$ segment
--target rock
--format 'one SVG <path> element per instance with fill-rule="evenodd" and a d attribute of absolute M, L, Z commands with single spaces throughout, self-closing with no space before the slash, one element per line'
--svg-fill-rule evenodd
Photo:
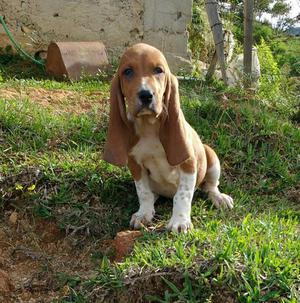
<path fill-rule="evenodd" d="M 121 262 L 124 258 L 126 256 L 132 251 L 134 244 L 135 240 L 143 234 L 139 231 L 131 231 L 130 230 L 126 231 L 118 232 L 114 240 L 115 254 L 115 261 L 117 262 Z"/>
<path fill-rule="evenodd" d="M 12 212 L 9 218 L 9 222 L 14 225 L 17 223 L 18 218 L 18 214 L 15 210 L 13 213 Z"/>
<path fill-rule="evenodd" d="M 0 294 L 6 294 L 14 290 L 14 286 L 10 278 L 7 273 L 1 270 L 0 271 Z"/>

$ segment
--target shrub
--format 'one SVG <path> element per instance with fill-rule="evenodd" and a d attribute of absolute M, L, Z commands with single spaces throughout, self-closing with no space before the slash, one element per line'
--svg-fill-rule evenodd
<path fill-rule="evenodd" d="M 192 56 L 194 60 L 199 60 L 207 62 L 208 58 L 210 54 L 214 49 L 214 44 L 209 24 L 207 15 L 205 9 L 203 0 L 194 0 L 193 3 L 192 21 L 188 28 L 189 32 L 189 49 L 191 50 Z"/>
<path fill-rule="evenodd" d="M 293 56 L 291 56 L 289 61 L 291 69 L 290 72 L 290 76 L 293 76 L 300 77 L 300 61 L 299 57 Z"/>
<path fill-rule="evenodd" d="M 279 95 L 281 82 L 282 78 L 280 70 L 272 54 L 270 47 L 266 43 L 264 39 L 260 39 L 262 40 L 258 46 L 258 55 L 260 63 L 261 75 L 260 81 L 259 96 L 269 100 L 276 98 Z"/>
<path fill-rule="evenodd" d="M 273 40 L 275 35 L 274 32 L 274 31 L 271 26 L 271 25 L 258 22 L 254 22 L 254 31 L 253 35 L 254 41 L 255 43 L 259 43 L 261 39 L 263 39 L 268 42 Z"/>

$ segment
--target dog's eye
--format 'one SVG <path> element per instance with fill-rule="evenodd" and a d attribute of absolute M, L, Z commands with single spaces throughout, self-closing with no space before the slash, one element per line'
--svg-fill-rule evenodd
<path fill-rule="evenodd" d="M 132 68 L 126 68 L 123 72 L 123 74 L 127 77 L 131 77 L 132 76 L 134 72 Z"/>
<path fill-rule="evenodd" d="M 159 74 L 163 73 L 163 71 L 161 67 L 156 67 L 154 70 L 154 74 Z"/>

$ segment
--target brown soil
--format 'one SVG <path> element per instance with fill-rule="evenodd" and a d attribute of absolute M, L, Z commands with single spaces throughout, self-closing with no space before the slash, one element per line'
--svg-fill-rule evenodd
<path fill-rule="evenodd" d="M 132 250 L 134 245 L 135 240 L 143 234 L 139 231 L 131 231 L 129 230 L 127 231 L 118 232 L 114 240 L 113 244 L 115 248 L 115 262 L 119 262 L 123 261 L 124 257 L 128 255 Z"/>
<path fill-rule="evenodd" d="M 14 302 L 52 302 L 67 297 L 72 293 L 68 281 L 76 279 L 83 281 L 96 276 L 96 269 L 99 268 L 100 259 L 93 261 L 92 255 L 99 253 L 111 255 L 111 260 L 118 262 L 131 252 L 134 244 L 135 239 L 142 235 L 140 231 L 129 231 L 119 232 L 114 240 L 109 240 L 95 241 L 91 238 L 85 239 L 84 244 L 79 246 L 74 243 L 78 240 L 66 235 L 64 231 L 60 229 L 55 221 L 51 220 L 36 219 L 14 211 L 5 211 L 3 218 L 0 222 L 0 302 L 5 302 L 9 303 Z M 116 297 L 115 293 L 112 297 Z"/>
<path fill-rule="evenodd" d="M 44 220 L 35 220 L 24 215 L 7 211 L 0 223 L 0 302 L 51 302 L 55 299 L 61 298 L 67 295 L 71 291 L 67 285 L 67 276 L 78 277 L 84 280 L 91 276 L 95 275 L 96 264 L 92 262 L 91 256 L 91 252 L 100 249 L 97 244 L 90 243 L 78 249 L 72 244 L 72 240 L 60 229 L 54 221 Z"/>
<path fill-rule="evenodd" d="M 96 105 L 102 106 L 107 104 L 107 98 L 104 93 L 99 92 L 95 92 L 83 93 L 75 91 L 61 90 L 48 90 L 41 88 L 33 88 L 27 87 L 22 89 L 10 88 L 0 88 L 0 98 L 13 99 L 29 99 L 32 101 L 45 107 L 49 107 L 53 108 L 56 112 L 70 112 L 79 114 L 87 112 L 91 110 Z"/>

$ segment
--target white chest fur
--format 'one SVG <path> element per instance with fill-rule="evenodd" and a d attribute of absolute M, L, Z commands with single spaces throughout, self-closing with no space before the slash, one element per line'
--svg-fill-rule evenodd
<path fill-rule="evenodd" d="M 158 194 L 163 195 L 169 197 L 173 197 L 176 192 L 179 182 L 179 168 L 170 165 L 167 160 L 166 154 L 157 134 L 154 130 L 146 133 L 142 134 L 138 142 L 132 149 L 130 153 L 135 159 L 138 164 L 142 166 L 142 167 L 149 176 L 149 184 L 153 191 Z"/>

